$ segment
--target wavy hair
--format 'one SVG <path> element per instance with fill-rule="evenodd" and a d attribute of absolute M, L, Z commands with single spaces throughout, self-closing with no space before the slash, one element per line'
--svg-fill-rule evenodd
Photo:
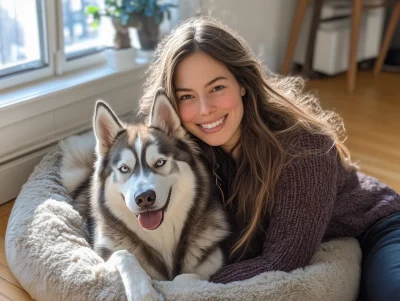
<path fill-rule="evenodd" d="M 300 148 L 287 147 L 292 138 L 301 131 L 305 130 L 313 134 L 319 134 L 331 138 L 332 147 L 336 147 L 345 168 L 352 168 L 349 151 L 343 143 L 345 131 L 342 119 L 336 113 L 323 110 L 316 96 L 310 93 L 304 93 L 304 80 L 298 77 L 282 77 L 268 71 L 254 55 L 245 41 L 238 35 L 216 20 L 209 17 L 201 17 L 187 20 L 175 28 L 158 46 L 155 57 L 146 74 L 144 93 L 139 103 L 138 119 L 145 119 L 149 113 L 155 93 L 159 87 L 164 87 L 175 108 L 178 112 L 178 102 L 174 88 L 174 76 L 176 68 L 181 61 L 195 52 L 202 52 L 223 63 L 235 77 L 239 84 L 246 89 L 246 94 L 243 98 L 244 113 L 241 125 L 241 138 L 232 150 L 235 154 L 236 173 L 230 176 L 230 194 L 224 205 L 228 206 L 235 198 L 237 203 L 237 218 L 246 222 L 240 236 L 231 250 L 231 256 L 236 253 L 245 253 L 257 231 L 263 227 L 261 223 L 264 217 L 269 217 L 272 212 L 275 187 L 282 170 L 286 163 L 295 156 L 300 156 L 320 151 L 326 152 L 328 150 L 300 150 Z M 194 137 L 206 155 L 211 166 L 215 171 L 217 148 L 208 145 Z"/>

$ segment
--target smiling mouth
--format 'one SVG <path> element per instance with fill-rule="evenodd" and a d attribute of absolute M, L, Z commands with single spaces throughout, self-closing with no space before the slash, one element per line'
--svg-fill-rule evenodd
<path fill-rule="evenodd" d="M 149 210 L 143 211 L 137 214 L 136 215 L 137 218 L 141 227 L 146 230 L 154 230 L 158 228 L 162 223 L 164 219 L 164 213 L 167 211 L 170 201 L 171 194 L 172 190 L 172 186 L 169 191 L 167 200 L 165 204 L 162 208 L 155 210 Z"/>
<path fill-rule="evenodd" d="M 212 123 L 206 124 L 200 124 L 198 125 L 205 129 L 212 129 L 216 127 L 221 124 L 222 124 L 226 117 L 226 115 L 224 116 L 220 119 Z"/>
<path fill-rule="evenodd" d="M 205 123 L 201 124 L 197 124 L 197 125 L 203 132 L 208 133 L 212 133 L 217 131 L 223 127 L 227 118 L 228 114 L 227 114 L 215 122 L 214 122 L 206 124 Z"/>

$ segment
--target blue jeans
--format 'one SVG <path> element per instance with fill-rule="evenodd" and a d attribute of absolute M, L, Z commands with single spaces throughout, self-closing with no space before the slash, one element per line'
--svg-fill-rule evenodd
<path fill-rule="evenodd" d="M 362 266 L 362 272 L 359 301 L 400 301 L 400 212 L 397 212 L 376 223 L 366 231 L 360 239 L 360 243 L 363 255 Z"/>

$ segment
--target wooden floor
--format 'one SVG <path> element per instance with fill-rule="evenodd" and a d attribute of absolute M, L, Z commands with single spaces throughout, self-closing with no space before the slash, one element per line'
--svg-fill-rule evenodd
<path fill-rule="evenodd" d="M 400 73 L 383 73 L 375 78 L 371 72 L 359 72 L 357 79 L 356 89 L 353 95 L 349 95 L 346 91 L 346 79 L 344 75 L 327 79 L 310 81 L 308 87 L 318 91 L 324 109 L 336 110 L 344 119 L 348 137 L 346 144 L 352 154 L 352 159 L 361 167 L 361 171 L 375 177 L 400 192 L 400 89 Z"/>
<path fill-rule="evenodd" d="M 19 283 L 12 274 L 8 267 L 5 255 L 4 241 L 6 228 L 9 216 L 12 208 L 13 202 L 8 202 L 0 207 L 0 301 L 8 300 L 23 301 L 33 300 L 21 287 Z"/>
<path fill-rule="evenodd" d="M 355 94 L 351 95 L 346 92 L 346 79 L 344 75 L 326 79 L 309 81 L 308 87 L 317 90 L 320 96 L 322 104 L 325 109 L 333 109 L 342 115 L 345 121 L 348 134 L 348 139 L 346 143 L 350 150 L 354 161 L 358 162 L 362 171 L 376 177 L 396 190 L 400 193 L 400 74 L 384 73 L 376 79 L 371 72 L 361 72 L 358 76 Z M 12 201 L 0 207 L 0 301 L 7 300 L 32 300 L 13 276 L 7 266 L 4 250 L 4 240 L 6 227 L 13 203 Z"/>

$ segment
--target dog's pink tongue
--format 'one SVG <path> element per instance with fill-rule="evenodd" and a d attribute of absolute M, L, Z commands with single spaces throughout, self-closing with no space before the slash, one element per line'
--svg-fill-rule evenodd
<path fill-rule="evenodd" d="M 163 216 L 162 210 L 158 210 L 156 211 L 148 211 L 139 215 L 138 219 L 140 224 L 142 228 L 149 230 L 153 230 L 157 228 L 160 224 L 162 220 Z"/>

